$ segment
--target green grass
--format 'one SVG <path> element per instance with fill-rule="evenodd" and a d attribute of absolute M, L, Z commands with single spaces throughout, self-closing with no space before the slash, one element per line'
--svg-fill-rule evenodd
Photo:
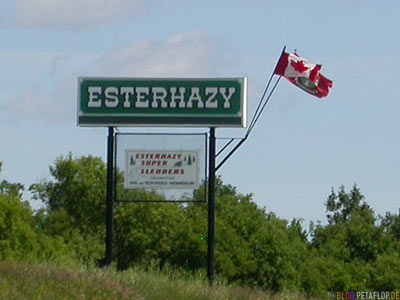
<path fill-rule="evenodd" d="M 108 272 L 102 272 L 78 270 L 66 270 L 47 265 L 14 264 L 2 262 L 0 265 L 0 300 L 39 299 L 49 299 L 53 300 L 58 299 L 138 299 L 145 299 L 138 296 L 138 292 Z"/>
<path fill-rule="evenodd" d="M 0 300 L 40 300 L 76 299 L 80 300 L 93 299 L 99 300 L 106 299 L 117 300 L 121 299 L 138 300 L 267 300 L 306 300 L 303 296 L 291 293 L 273 294 L 259 290 L 251 289 L 247 287 L 235 287 L 218 282 L 214 287 L 210 288 L 203 274 L 190 274 L 180 271 L 168 270 L 161 273 L 153 270 L 147 271 L 140 269 L 129 270 L 124 272 L 116 272 L 110 269 L 89 269 L 59 267 L 49 264 L 35 264 L 0 262 Z"/>

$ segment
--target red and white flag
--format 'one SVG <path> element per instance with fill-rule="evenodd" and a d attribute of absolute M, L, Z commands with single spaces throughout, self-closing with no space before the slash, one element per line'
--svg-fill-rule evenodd
<path fill-rule="evenodd" d="M 283 76 L 289 81 L 310 94 L 320 98 L 325 97 L 329 94 L 329 89 L 333 86 L 333 82 L 322 75 L 320 72 L 322 65 L 312 63 L 302 58 L 296 54 L 292 54 L 283 52 L 279 60 L 275 70 L 274 74 Z"/>

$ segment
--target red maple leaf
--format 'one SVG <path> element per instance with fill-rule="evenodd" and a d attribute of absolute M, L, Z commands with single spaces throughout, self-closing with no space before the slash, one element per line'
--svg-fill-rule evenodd
<path fill-rule="evenodd" d="M 294 70 L 300 73 L 304 73 L 303 72 L 308 70 L 309 68 L 306 66 L 305 65 L 303 61 L 301 60 L 297 60 L 299 61 L 294 62 L 296 61 L 291 61 L 291 65 L 293 66 Z"/>

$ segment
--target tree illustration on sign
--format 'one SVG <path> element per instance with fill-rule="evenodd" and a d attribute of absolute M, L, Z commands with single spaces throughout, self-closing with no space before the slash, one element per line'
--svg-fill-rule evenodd
<path fill-rule="evenodd" d="M 182 165 L 182 161 L 179 161 L 175 163 L 174 166 L 181 167 Z"/>
<path fill-rule="evenodd" d="M 184 162 L 187 165 L 191 165 L 195 163 L 196 161 L 196 156 L 192 155 L 194 156 L 189 155 L 185 155 L 183 158 L 183 162 L 182 160 L 175 163 L 174 166 L 182 166 Z"/>

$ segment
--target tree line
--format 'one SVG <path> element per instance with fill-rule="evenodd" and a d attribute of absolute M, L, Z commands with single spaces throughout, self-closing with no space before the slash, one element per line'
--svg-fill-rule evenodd
<path fill-rule="evenodd" d="M 301 219 L 285 220 L 256 205 L 251 194 L 241 194 L 237 189 L 218 178 L 216 186 L 216 245 L 215 252 L 217 277 L 231 283 L 256 286 L 274 291 L 291 290 L 314 296 L 326 296 L 326 292 L 352 290 L 390 291 L 400 288 L 400 213 L 388 213 L 384 216 L 378 216 L 366 201 L 359 188 L 355 184 L 349 192 L 343 186 L 332 190 L 325 201 L 327 224 L 311 223 L 309 229 L 305 230 Z M 51 177 L 28 187 L 33 200 L 40 200 L 44 206 L 36 211 L 22 197 L 23 185 L 2 180 L 0 184 L 0 261 L 49 261 L 62 264 L 81 264 L 94 267 L 104 256 L 106 205 L 106 166 L 100 158 L 90 156 L 74 157 L 70 155 L 58 157 L 49 169 Z M 185 204 L 173 203 L 115 203 L 114 250 L 116 268 L 122 270 L 138 265 L 156 265 L 161 269 L 166 265 L 196 272 L 207 269 L 207 204 L 194 202 Z M 157 193 L 138 190 L 124 190 L 120 172 L 117 190 L 124 198 L 151 200 L 161 198 Z M 204 190 L 200 188 L 193 193 L 194 200 L 202 200 Z"/>

